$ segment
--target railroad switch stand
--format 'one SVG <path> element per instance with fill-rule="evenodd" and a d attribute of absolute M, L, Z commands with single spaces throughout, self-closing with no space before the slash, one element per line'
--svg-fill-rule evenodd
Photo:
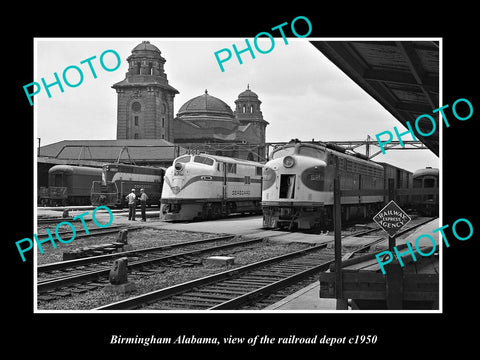
<path fill-rule="evenodd" d="M 136 287 L 134 283 L 128 281 L 128 258 L 126 257 L 115 260 L 109 274 L 109 278 L 110 282 L 105 288 L 105 292 L 112 292 L 116 294 L 125 294 L 134 291 Z"/>
<path fill-rule="evenodd" d="M 123 229 L 121 230 L 120 230 L 117 236 L 117 239 L 116 244 L 117 244 L 122 247 L 122 251 L 130 251 L 134 249 L 132 245 L 128 244 L 128 229 Z"/>
<path fill-rule="evenodd" d="M 118 285 L 122 284 L 127 282 L 128 270 L 128 258 L 127 259 L 126 257 L 115 260 L 111 270 L 110 269 L 109 279 L 111 284 Z"/>

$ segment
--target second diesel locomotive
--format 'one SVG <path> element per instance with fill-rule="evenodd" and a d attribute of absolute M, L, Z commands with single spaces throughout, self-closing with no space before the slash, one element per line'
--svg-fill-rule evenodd
<path fill-rule="evenodd" d="M 395 174 L 395 188 L 408 187 L 411 182 L 411 177 L 407 171 L 394 167 L 380 165 L 359 154 L 354 155 L 348 154 L 344 148 L 334 144 L 314 143 L 293 141 L 272 151 L 271 160 L 265 164 L 263 174 L 262 206 L 263 210 L 263 228 L 287 228 L 291 230 L 302 229 L 323 229 L 331 227 L 333 219 L 333 186 L 335 173 L 338 169 L 340 180 L 340 190 L 361 190 L 361 195 L 342 196 L 342 215 L 344 219 L 372 217 L 384 204 L 384 190 L 390 173 Z"/>
<path fill-rule="evenodd" d="M 123 207 L 127 205 L 125 197 L 130 193 L 131 189 L 135 189 L 137 195 L 140 195 L 140 189 L 144 188 L 148 196 L 147 205 L 158 204 L 160 200 L 163 182 L 164 168 L 159 168 L 118 163 L 112 163 L 103 165 L 102 174 L 102 180 L 93 182 L 91 189 L 91 202 L 93 206 L 105 205 L 111 207 Z"/>
<path fill-rule="evenodd" d="M 261 190 L 262 164 L 251 161 L 236 159 L 220 156 L 202 154 L 200 155 L 185 155 L 177 158 L 171 167 L 166 169 L 161 201 L 160 218 L 165 221 L 179 221 L 217 218 L 238 212 L 248 212 L 261 213 Z"/>

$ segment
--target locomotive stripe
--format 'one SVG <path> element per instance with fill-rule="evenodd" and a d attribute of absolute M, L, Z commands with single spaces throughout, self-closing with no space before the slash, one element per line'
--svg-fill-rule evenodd
<path fill-rule="evenodd" d="M 200 176 L 195 176 L 189 179 L 183 186 L 180 190 L 180 191 L 184 189 L 192 184 L 197 182 L 200 181 L 219 182 L 223 183 L 224 179 L 223 176 L 211 176 L 211 180 L 206 180 L 204 175 L 198 175 Z M 244 183 L 245 181 L 245 177 L 227 177 L 227 184 L 230 183 Z M 260 179 L 250 178 L 250 183 L 256 183 L 260 184 L 262 181 L 261 177 Z M 172 190 L 172 186 L 168 177 L 165 177 L 165 182 Z"/>
<path fill-rule="evenodd" d="M 240 198 L 234 197 L 230 197 L 225 199 L 219 198 L 162 198 L 161 201 L 162 204 L 172 204 L 195 203 L 215 202 L 230 201 L 234 201 L 238 203 L 249 201 L 260 201 L 262 197 L 250 197 L 246 198 L 242 197 Z"/>
<path fill-rule="evenodd" d="M 325 202 L 311 201 L 263 201 L 261 202 L 262 206 L 286 207 L 300 207 L 321 207 L 325 206 Z"/>

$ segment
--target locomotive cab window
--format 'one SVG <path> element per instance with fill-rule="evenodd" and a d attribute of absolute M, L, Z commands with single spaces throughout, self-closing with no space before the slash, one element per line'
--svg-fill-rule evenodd
<path fill-rule="evenodd" d="M 184 156 L 179 158 L 174 162 L 177 163 L 186 163 L 190 161 L 190 156 L 188 155 L 186 156 Z"/>
<path fill-rule="evenodd" d="M 272 155 L 272 159 L 275 159 L 284 157 L 288 155 L 293 155 L 295 152 L 295 147 L 291 146 L 293 147 L 288 147 L 274 151 Z"/>
<path fill-rule="evenodd" d="M 325 160 L 325 153 L 323 150 L 306 146 L 301 146 L 298 151 L 299 156 L 300 155 L 317 158 L 323 160 Z"/>
<path fill-rule="evenodd" d="M 200 163 L 211 166 L 212 165 L 214 164 L 214 160 L 210 158 L 203 156 L 195 156 L 193 161 L 197 163 Z"/>

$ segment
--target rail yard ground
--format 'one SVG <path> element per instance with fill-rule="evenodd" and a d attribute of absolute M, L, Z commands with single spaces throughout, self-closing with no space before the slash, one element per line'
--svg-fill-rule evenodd
<path fill-rule="evenodd" d="M 91 310 L 112 303 L 176 285 L 277 256 L 308 248 L 320 244 L 326 244 L 331 250 L 334 232 L 319 234 L 266 230 L 262 229 L 262 217 L 257 215 L 253 216 L 244 216 L 234 215 L 228 218 L 213 221 L 170 223 L 160 221 L 157 209 L 152 209 L 147 215 L 147 221 L 128 221 L 128 213 L 114 210 L 114 219 L 111 226 L 129 227 L 128 244 L 135 250 L 196 240 L 208 239 L 231 234 L 236 236 L 231 241 L 241 241 L 246 239 L 263 238 L 260 242 L 244 246 L 234 247 L 200 256 L 197 260 L 172 265 L 162 264 L 149 271 L 130 271 L 128 279 L 136 284 L 136 292 L 129 294 L 117 294 L 104 291 L 104 287 L 108 282 L 96 282 L 97 287 L 92 289 L 78 287 L 71 291 L 63 289 L 52 290 L 51 294 L 59 296 L 38 296 L 37 310 Z M 45 254 L 36 257 L 37 266 L 62 261 L 63 253 L 69 250 L 117 241 L 118 231 L 110 234 L 79 238 L 69 244 L 60 244 L 56 249 L 45 246 Z M 284 296 L 290 296 L 289 304 L 284 306 L 285 309 L 320 310 L 334 310 L 334 299 L 319 299 L 317 289 L 304 283 L 301 288 L 310 289 L 309 293 L 298 288 Z M 362 242 L 366 242 L 382 238 L 378 234 L 355 239 L 349 235 L 369 227 L 371 224 L 358 224 L 342 231 L 343 245 L 347 251 Z M 202 260 L 208 256 L 217 255 L 231 256 L 235 258 L 233 264 L 219 266 L 208 264 Z M 59 218 L 63 215 L 61 210 L 38 208 L 38 218 Z M 304 296 L 310 304 L 292 305 L 292 294 L 299 289 L 299 296 Z M 85 209 L 76 209 L 69 212 L 70 218 L 86 210 Z M 279 305 L 269 308 L 281 310 L 283 306 Z M 49 225 L 39 225 L 38 230 L 40 235 L 42 227 Z M 316 306 L 308 308 L 314 299 Z M 317 295 L 312 297 L 312 290 Z M 57 226 L 55 222 L 49 226 Z M 373 247 L 370 251 L 377 250 Z"/>

